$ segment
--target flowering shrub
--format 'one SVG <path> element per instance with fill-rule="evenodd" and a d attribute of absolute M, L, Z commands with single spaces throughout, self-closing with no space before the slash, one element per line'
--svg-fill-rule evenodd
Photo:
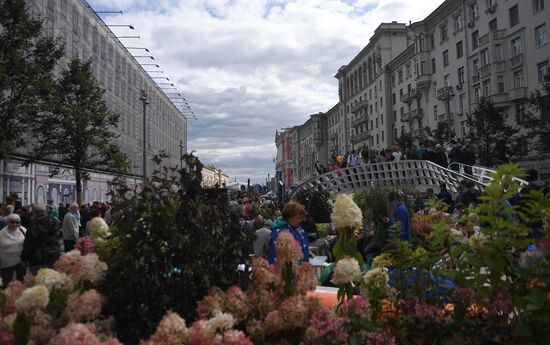
<path fill-rule="evenodd" d="M 63 255 L 55 265 L 56 270 L 47 268 L 39 270 L 36 276 L 27 275 L 25 282 L 13 281 L 0 293 L 0 344 L 19 344 L 87 345 L 91 344 L 104 345 L 112 345 L 121 344 L 111 336 L 110 327 L 98 326 L 104 321 L 99 319 L 101 313 L 102 297 L 96 290 L 88 288 L 98 282 L 102 277 L 106 269 L 105 264 L 99 260 L 95 254 L 82 255 L 77 249 Z"/>

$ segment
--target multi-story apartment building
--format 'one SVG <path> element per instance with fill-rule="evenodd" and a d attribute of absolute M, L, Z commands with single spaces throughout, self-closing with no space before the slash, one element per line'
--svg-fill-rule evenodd
<path fill-rule="evenodd" d="M 86 61 L 91 60 L 94 75 L 105 90 L 104 98 L 110 110 L 121 115 L 117 131 L 118 136 L 113 139 L 128 157 L 131 164 L 130 169 L 132 174 L 141 175 L 143 160 L 143 104 L 141 100 L 142 90 L 146 92 L 148 104 L 146 108 L 146 130 L 147 156 L 149 160 L 149 172 L 153 171 L 151 157 L 161 151 L 165 151 L 170 157 L 163 164 L 175 166 L 180 163 L 180 154 L 187 151 L 187 122 L 184 116 L 139 62 L 115 35 L 85 0 L 28 0 L 28 8 L 33 17 L 42 19 L 44 35 L 61 38 L 65 45 L 65 55 L 55 69 L 58 77 L 70 60 L 76 58 Z M 0 163 L 0 198 L 14 192 L 18 193 L 24 204 L 43 202 L 49 197 L 56 202 L 69 202 L 75 199 L 74 178 L 71 168 L 58 169 L 51 165 L 34 163 L 27 166 L 19 159 L 8 159 Z M 98 171 L 84 186 L 85 201 L 107 200 L 109 176 Z M 18 153 L 21 157 L 28 154 L 27 148 L 21 148 Z"/>
<path fill-rule="evenodd" d="M 387 101 L 389 92 L 385 72 L 385 66 L 407 47 L 409 43 L 409 37 L 406 25 L 395 22 L 381 24 L 375 31 L 369 42 L 349 64 L 341 67 L 335 76 L 338 80 L 340 110 L 343 114 L 345 139 L 344 152 L 354 149 L 367 146 L 372 147 L 385 147 L 392 142 L 392 122 L 388 115 Z"/>
<path fill-rule="evenodd" d="M 507 122 L 520 125 L 527 110 L 526 98 L 542 87 L 542 82 L 549 71 L 550 45 L 548 41 L 548 28 L 550 24 L 549 0 L 447 0 L 423 20 L 409 25 L 394 23 L 380 25 L 365 48 L 346 65 L 341 67 L 335 76 L 338 80 L 339 103 L 328 112 L 329 157 L 366 146 L 372 149 L 383 149 L 394 143 L 402 134 L 411 134 L 417 143 L 423 140 L 425 127 L 435 130 L 439 127 L 452 137 L 459 139 L 464 138 L 468 131 L 466 119 L 475 110 L 481 97 L 489 98 L 506 116 Z M 300 166 L 303 181 L 315 170 L 302 164 L 313 164 L 312 160 L 304 160 L 300 151 L 295 151 L 294 166 Z M 524 165 L 538 168 L 543 175 L 550 176 L 550 156 L 540 162 L 531 157 Z M 524 146 L 526 154 L 530 152 L 527 141 Z M 308 151 L 308 155 L 319 155 Z"/>

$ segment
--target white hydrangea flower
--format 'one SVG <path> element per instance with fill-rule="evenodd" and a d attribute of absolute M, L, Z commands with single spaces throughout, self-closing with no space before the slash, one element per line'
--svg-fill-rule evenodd
<path fill-rule="evenodd" d="M 468 242 L 470 246 L 475 248 L 479 247 L 488 241 L 488 237 L 484 234 L 480 232 L 476 232 L 470 237 Z"/>
<path fill-rule="evenodd" d="M 219 312 L 213 317 L 206 322 L 206 326 L 211 329 L 214 334 L 216 331 L 221 332 L 232 329 L 235 323 L 235 319 L 231 314 L 227 313 L 223 313 Z"/>
<path fill-rule="evenodd" d="M 102 240 L 110 236 L 109 227 L 102 217 L 94 217 L 90 222 L 90 236 L 95 240 Z"/>
<path fill-rule="evenodd" d="M 380 287 L 383 286 L 389 287 L 389 283 L 388 268 L 384 267 L 378 267 L 368 271 L 363 278 L 366 283 L 368 284 L 372 284 Z"/>
<path fill-rule="evenodd" d="M 39 270 L 37 274 L 36 279 L 37 284 L 45 286 L 50 292 L 54 289 L 60 289 L 67 290 L 71 288 L 71 279 L 65 274 L 49 268 L 44 268 Z"/>
<path fill-rule="evenodd" d="M 15 305 L 18 312 L 30 312 L 36 309 L 43 309 L 48 305 L 49 301 L 49 292 L 47 288 L 43 285 L 37 285 L 23 291 L 22 295 L 16 300 Z"/>
<path fill-rule="evenodd" d="M 337 196 L 333 209 L 333 211 L 331 215 L 331 219 L 337 229 L 351 228 L 356 229 L 362 227 L 362 213 L 360 208 L 356 204 L 353 199 L 351 194 L 342 194 Z"/>
<path fill-rule="evenodd" d="M 332 281 L 336 285 L 343 285 L 349 283 L 353 284 L 361 280 L 361 270 L 358 261 L 354 258 L 348 257 L 339 260 L 336 264 Z"/>

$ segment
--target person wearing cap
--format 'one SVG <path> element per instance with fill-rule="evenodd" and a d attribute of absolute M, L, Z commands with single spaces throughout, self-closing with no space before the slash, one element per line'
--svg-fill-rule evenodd
<path fill-rule="evenodd" d="M 448 161 L 447 156 L 443 149 L 441 144 L 436 144 L 435 148 L 434 157 L 434 162 L 440 166 L 447 168 L 448 166 Z"/>
<path fill-rule="evenodd" d="M 271 232 L 272 220 L 265 220 L 263 227 L 255 231 L 255 239 L 253 247 L 254 251 L 254 256 L 259 257 L 266 257 L 269 247 Z"/>

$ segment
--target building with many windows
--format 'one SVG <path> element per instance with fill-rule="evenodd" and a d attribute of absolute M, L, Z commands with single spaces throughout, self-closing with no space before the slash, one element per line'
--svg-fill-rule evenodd
<path fill-rule="evenodd" d="M 384 23 L 379 26 L 364 49 L 347 64 L 340 68 L 335 76 L 338 80 L 339 103 L 321 116 L 326 123 L 327 135 L 319 134 L 318 138 L 327 139 L 329 143 L 310 146 L 311 150 L 295 150 L 292 162 L 294 171 L 300 171 L 299 180 L 306 180 L 315 174 L 313 157 L 332 157 L 365 147 L 376 150 L 383 149 L 395 143 L 401 135 L 411 135 L 417 143 L 424 139 L 425 127 L 442 130 L 450 136 L 462 140 L 467 134 L 466 116 L 474 112 L 481 97 L 490 99 L 506 116 L 507 121 L 512 124 L 522 124 L 526 109 L 526 98 L 542 87 L 542 82 L 549 71 L 550 46 L 548 42 L 548 26 L 550 22 L 550 10 L 546 0 L 447 0 L 421 21 L 409 24 Z M 543 175 L 550 175 L 550 162 L 527 156 L 525 167 L 537 167 Z M 304 125 L 294 127 L 297 139 L 310 134 Z M 531 152 L 526 141 L 525 154 Z M 313 149 L 328 151 L 316 153 Z"/>
<path fill-rule="evenodd" d="M 42 19 L 44 35 L 61 38 L 65 45 L 65 55 L 55 69 L 58 77 L 71 59 L 78 58 L 84 61 L 92 60 L 93 74 L 105 90 L 104 97 L 110 110 L 120 114 L 117 137 L 113 138 L 130 160 L 130 173 L 141 177 L 143 158 L 143 103 L 141 99 L 143 90 L 147 96 L 146 115 L 146 144 L 149 174 L 153 169 L 151 157 L 163 150 L 169 156 L 162 164 L 174 166 L 180 163 L 180 155 L 187 151 L 187 122 L 185 117 L 168 96 L 157 84 L 154 79 L 139 62 L 115 35 L 85 0 L 27 0 L 29 10 L 33 17 Z M 24 204 L 43 202 L 50 197 L 56 202 L 68 202 L 75 199 L 74 178 L 72 170 L 68 167 L 60 169 L 49 164 L 36 164 L 24 165 L 24 159 L 15 159 L 3 160 L 0 165 L 0 195 L 3 199 L 10 193 L 18 193 Z M 91 175 L 92 179 L 84 184 L 85 202 L 107 199 L 109 176 L 100 172 Z M 17 152 L 22 158 L 28 154 L 27 148 L 22 148 Z"/>

